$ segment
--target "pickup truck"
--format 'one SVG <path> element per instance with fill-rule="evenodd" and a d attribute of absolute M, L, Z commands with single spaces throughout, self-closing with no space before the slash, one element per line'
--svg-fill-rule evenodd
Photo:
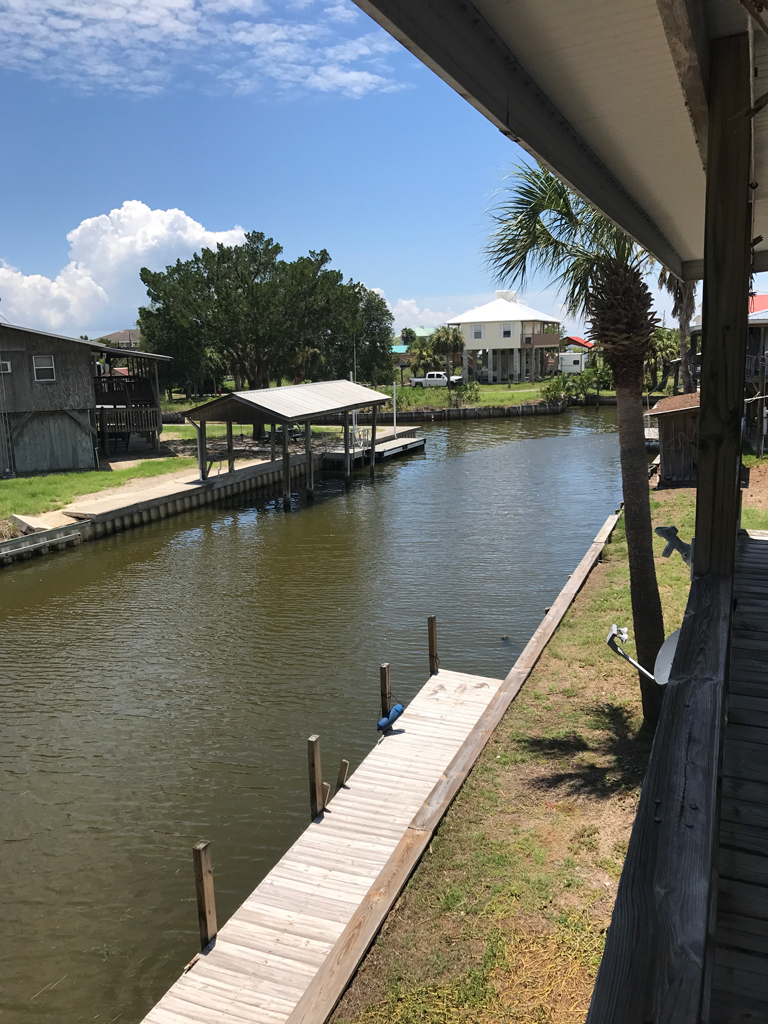
<path fill-rule="evenodd" d="M 444 387 L 448 386 L 448 378 L 444 372 L 428 372 L 425 377 L 416 377 L 410 379 L 410 387 Z M 450 377 L 450 386 L 462 383 L 462 375 L 455 375 Z"/>

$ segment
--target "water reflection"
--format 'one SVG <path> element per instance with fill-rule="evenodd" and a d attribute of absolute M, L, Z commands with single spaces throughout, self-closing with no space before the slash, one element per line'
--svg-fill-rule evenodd
<path fill-rule="evenodd" d="M 342 756 L 357 764 L 376 740 L 379 662 L 391 662 L 393 693 L 407 702 L 427 678 L 426 615 L 438 614 L 440 657 L 453 669 L 503 676 L 620 496 L 615 410 L 573 410 L 564 416 L 429 425 L 426 454 L 378 468 L 375 485 L 361 473 L 348 493 L 340 480 L 324 478 L 312 506 L 297 492 L 290 516 L 276 499 L 200 510 L 3 572 L 0 578 L 0 755 L 3 771 L 4 868 L 3 913 L 8 924 L 2 1009 L 13 1022 L 138 1021 L 195 951 L 196 919 L 189 847 L 199 838 L 213 839 L 220 920 L 227 917 L 307 823 L 305 737 L 320 731 L 327 779 L 333 777 Z"/>

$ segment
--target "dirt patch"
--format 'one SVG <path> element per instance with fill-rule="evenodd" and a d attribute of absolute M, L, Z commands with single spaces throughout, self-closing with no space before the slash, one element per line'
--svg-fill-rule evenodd
<path fill-rule="evenodd" d="M 455 801 L 334 1015 L 334 1022 L 428 1024 L 513 1021 L 522 1024 L 575 1024 L 585 1018 L 651 747 L 643 731 L 637 674 L 607 649 L 604 639 L 612 623 L 631 626 L 626 548 L 621 526 L 520 694 L 506 714 Z M 668 633 L 680 624 L 689 586 L 688 569 L 677 555 L 656 561 Z M 693 495 L 674 492 L 674 498 L 654 502 L 656 526 L 673 522 L 685 529 L 694 509 Z"/>
<path fill-rule="evenodd" d="M 744 506 L 768 510 L 768 462 L 763 461 L 757 463 L 750 468 L 749 487 L 742 491 L 742 501 Z"/>

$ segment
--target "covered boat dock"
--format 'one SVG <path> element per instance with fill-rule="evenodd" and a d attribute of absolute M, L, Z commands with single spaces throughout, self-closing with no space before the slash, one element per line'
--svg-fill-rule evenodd
<path fill-rule="evenodd" d="M 285 508 L 290 506 L 290 455 L 288 446 L 289 428 L 304 424 L 304 437 L 307 460 L 307 494 L 312 498 L 314 490 L 314 469 L 311 454 L 311 423 L 339 414 L 343 416 L 344 456 L 344 477 L 348 484 L 351 478 L 350 413 L 362 409 L 371 408 L 370 472 L 374 472 L 378 406 L 390 400 L 387 395 L 351 381 L 337 380 L 230 393 L 199 407 L 188 414 L 188 418 L 197 429 L 198 455 L 201 481 L 207 479 L 210 468 L 207 450 L 206 429 L 208 422 L 225 423 L 227 427 L 228 471 L 234 472 L 233 424 L 252 424 L 256 427 L 270 425 L 272 456 L 274 462 L 277 424 L 282 426 L 283 501 Z"/>

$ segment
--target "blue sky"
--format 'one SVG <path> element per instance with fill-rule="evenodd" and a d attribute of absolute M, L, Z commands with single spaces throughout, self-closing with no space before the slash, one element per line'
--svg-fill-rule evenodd
<path fill-rule="evenodd" d="M 131 325 L 144 295 L 137 274 L 142 264 L 157 269 L 214 241 L 237 242 L 241 230 L 260 230 L 280 241 L 288 258 L 325 247 L 343 273 L 382 291 L 396 315 L 396 327 L 437 323 L 493 296 L 494 285 L 483 266 L 482 245 L 491 225 L 486 211 L 503 176 L 524 154 L 347 0 L 45 0 L 0 1 L 0 178 L 4 200 L 0 207 L 0 311 L 9 321 L 66 333 L 98 335 Z M 525 298 L 533 306 L 559 315 L 557 295 L 534 282 Z"/>

